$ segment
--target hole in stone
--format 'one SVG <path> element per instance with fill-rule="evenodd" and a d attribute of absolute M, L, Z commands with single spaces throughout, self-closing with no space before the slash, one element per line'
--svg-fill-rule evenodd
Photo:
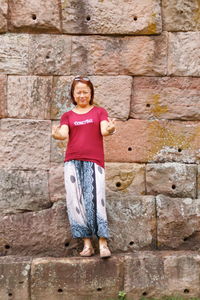
<path fill-rule="evenodd" d="M 134 21 L 138 21 L 136 20 L 138 19 L 136 15 L 134 18 Z"/>
<path fill-rule="evenodd" d="M 65 245 L 65 247 L 68 247 L 70 243 L 68 242 L 66 242 Z"/>
<path fill-rule="evenodd" d="M 90 15 L 89 17 L 88 15 L 86 18 L 87 21 L 90 21 L 91 19 Z"/>
<path fill-rule="evenodd" d="M 11 297 L 12 297 L 12 293 L 8 293 L 8 296 Z"/>
<path fill-rule="evenodd" d="M 116 187 L 121 187 L 121 182 L 117 182 L 116 185 Z"/>
<path fill-rule="evenodd" d="M 151 106 L 148 102 L 146 105 L 146 107 L 150 107 Z"/>
<path fill-rule="evenodd" d="M 176 189 L 176 185 L 174 183 L 172 186 L 172 189 Z"/>
<path fill-rule="evenodd" d="M 143 292 L 142 294 L 143 296 L 147 296 L 147 292 Z"/>
<path fill-rule="evenodd" d="M 63 289 L 59 288 L 58 291 L 58 293 L 62 293 L 63 291 Z"/>
<path fill-rule="evenodd" d="M 19 284 L 23 284 L 25 282 L 23 281 L 19 281 Z"/>
<path fill-rule="evenodd" d="M 36 14 L 32 14 L 32 19 L 34 20 L 38 19 L 37 18 Z"/>
<path fill-rule="evenodd" d="M 128 151 L 132 151 L 132 147 L 128 147 Z"/>
<path fill-rule="evenodd" d="M 5 245 L 5 249 L 10 249 L 11 248 L 10 245 L 6 244 L 8 245 Z"/>
<path fill-rule="evenodd" d="M 180 148 L 178 148 L 178 152 L 181 152 L 183 150 Z"/>
<path fill-rule="evenodd" d="M 187 241 L 188 239 L 188 237 L 184 237 L 183 240 L 183 241 Z"/>
<path fill-rule="evenodd" d="M 134 245 L 134 241 L 131 241 L 129 244 L 130 246 Z"/>
<path fill-rule="evenodd" d="M 97 291 L 102 291 L 102 288 L 97 288 Z"/>
<path fill-rule="evenodd" d="M 51 57 L 48 55 L 46 55 L 46 59 L 49 59 Z"/>
<path fill-rule="evenodd" d="M 189 289 L 184 289 L 184 293 L 189 293 L 190 292 Z"/>

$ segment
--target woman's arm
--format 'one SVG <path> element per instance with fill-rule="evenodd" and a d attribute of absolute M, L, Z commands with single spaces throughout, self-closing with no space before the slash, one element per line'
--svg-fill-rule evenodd
<path fill-rule="evenodd" d="M 103 120 L 105 121 L 101 121 L 100 125 L 101 129 L 101 133 L 103 136 L 107 136 L 113 134 L 115 131 L 115 119 L 109 119 L 109 121 Z"/>
<path fill-rule="evenodd" d="M 52 129 L 52 135 L 54 139 L 63 140 L 68 139 L 69 135 L 69 129 L 68 125 L 64 125 L 60 126 L 53 126 Z"/>

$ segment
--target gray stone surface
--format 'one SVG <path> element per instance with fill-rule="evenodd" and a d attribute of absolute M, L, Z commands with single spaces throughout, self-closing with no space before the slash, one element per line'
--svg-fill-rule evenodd
<path fill-rule="evenodd" d="M 70 75 L 71 48 L 71 37 L 66 35 L 46 34 L 36 34 L 34 35 L 30 35 L 29 48 L 29 73 L 36 75 Z"/>
<path fill-rule="evenodd" d="M 131 1 L 107 1 L 89 0 L 83 1 L 73 0 L 62 0 L 61 3 L 62 8 L 63 30 L 65 33 L 88 34 L 152 34 L 160 33 L 162 25 L 161 22 L 161 13 L 160 2 L 157 0 L 142 0 L 144 1 L 136 0 L 134 2 L 134 6 Z"/>
<path fill-rule="evenodd" d="M 32 300 L 47 299 L 52 300 L 59 299 L 82 300 L 86 300 L 90 299 L 95 300 L 108 299 L 112 299 L 117 297 L 119 291 L 123 289 L 123 258 L 119 257 L 114 257 L 107 260 L 103 260 L 98 257 L 81 258 L 75 257 L 77 258 L 59 258 L 55 259 L 49 258 L 39 258 L 33 260 L 31 274 L 31 288 Z"/>
<path fill-rule="evenodd" d="M 200 233 L 199 229 L 200 223 L 200 199 L 182 198 L 172 198 L 162 195 L 156 196 L 157 222 L 157 243 L 159 249 L 174 249 L 179 250 L 183 249 L 194 250 L 199 250 L 200 246 Z"/>
<path fill-rule="evenodd" d="M 23 119 L 27 118 L 32 119 L 50 119 L 50 108 L 52 96 L 52 76 L 9 76 L 8 79 L 8 83 L 7 90 L 8 88 L 7 103 L 8 117 Z"/>
<path fill-rule="evenodd" d="M 154 196 L 132 196 L 131 193 L 127 195 L 123 195 L 123 192 L 113 193 L 114 194 L 109 193 L 107 196 L 107 207 L 108 221 L 110 233 L 110 245 L 111 249 L 118 252 L 127 251 L 132 251 L 140 249 L 155 249 L 156 229 L 155 200 Z"/>
<path fill-rule="evenodd" d="M 146 183 L 147 193 L 152 195 L 162 194 L 174 197 L 180 197 L 184 198 L 188 197 L 192 198 L 196 198 L 197 194 L 197 166 L 193 164 L 168 163 L 162 164 L 156 163 L 158 164 L 147 164 L 146 169 Z"/>
<path fill-rule="evenodd" d="M 29 257 L 16 257 L 13 256 L 9 257 L 0 257 L 0 299 L 5 300 L 9 299 L 20 300 L 30 300 L 30 290 L 29 292 L 30 276 L 31 265 L 32 259 Z"/>
<path fill-rule="evenodd" d="M 48 175 L 47 171 L 38 170 L 32 171 L 28 171 L 8 169 L 0 169 L 0 214 L 12 214 L 21 213 L 29 211 L 35 211 L 50 207 L 51 203 L 49 199 L 48 182 Z"/>
<path fill-rule="evenodd" d="M 50 121 L 41 121 L 33 120 L 17 119 L 19 120 L 11 119 L 1 119 L 0 122 L 1 129 L 0 136 L 1 141 L 0 146 L 0 168 L 8 168 L 24 170 L 39 169 L 48 170 L 50 166 L 50 136 L 51 132 Z"/>
<path fill-rule="evenodd" d="M 8 9 L 8 0 L 0 0 L 0 5 L 1 9 L 0 16 L 0 32 L 6 32 L 7 30 L 7 19 L 8 15 L 7 17 Z"/>
<path fill-rule="evenodd" d="M 7 76 L 5 75 L 0 75 L 0 118 L 5 118 L 7 115 Z"/>

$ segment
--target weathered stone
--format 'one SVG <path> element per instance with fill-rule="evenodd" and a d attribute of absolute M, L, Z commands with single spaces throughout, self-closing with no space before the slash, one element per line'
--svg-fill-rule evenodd
<path fill-rule="evenodd" d="M 167 71 L 167 34 L 163 33 L 162 35 L 149 37 L 145 36 L 141 37 L 126 37 L 122 39 L 122 42 L 120 56 L 120 74 L 137 75 L 166 75 Z"/>
<path fill-rule="evenodd" d="M 27 257 L 0 257 L 0 299 L 5 300 L 5 299 L 26 300 L 30 300 L 30 295 L 29 288 L 30 280 L 31 258 Z"/>
<path fill-rule="evenodd" d="M 32 211 L 36 211 L 51 206 L 51 203 L 49 199 L 48 182 L 48 175 L 47 171 L 30 171 L 2 169 L 0 171 L 0 214 L 12 214 L 20 212 Z"/>
<path fill-rule="evenodd" d="M 200 78 L 180 77 L 173 78 L 167 77 L 135 77 L 134 80 L 133 94 L 131 104 L 131 111 L 130 115 L 132 118 L 143 119 L 163 119 L 200 120 Z"/>
<path fill-rule="evenodd" d="M 5 118 L 7 115 L 7 77 L 4 75 L 0 75 L 0 118 Z"/>
<path fill-rule="evenodd" d="M 66 197 L 66 195 L 64 183 L 64 163 L 59 163 L 61 164 L 51 164 L 51 167 L 49 171 L 49 190 L 50 198 L 51 202 L 56 202 L 60 200 L 61 200 L 65 201 Z"/>
<path fill-rule="evenodd" d="M 120 74 L 120 57 L 121 39 L 116 37 L 96 36 L 72 36 L 71 69 L 71 73 L 75 74 L 84 75 L 86 74 L 91 75 L 100 75 L 102 74 L 109 75 L 124 74 L 121 72 Z"/>
<path fill-rule="evenodd" d="M 118 191 L 122 192 L 125 195 L 129 194 L 134 195 L 144 195 L 145 193 L 145 166 L 141 164 L 127 163 L 106 163 L 105 169 L 106 179 L 106 187 L 107 193 L 108 195 L 111 191 L 111 195 L 115 194 L 116 191 L 116 195 L 118 195 Z"/>
<path fill-rule="evenodd" d="M 101 106 L 107 110 L 110 117 L 122 119 L 128 119 L 130 107 L 130 103 L 132 87 L 132 78 L 127 76 L 91 76 L 90 78 L 94 86 L 94 105 Z M 74 77 L 69 76 L 54 77 L 53 90 L 52 104 L 51 111 L 51 119 L 59 119 L 64 112 L 72 109 L 74 106 L 71 101 L 70 93 L 71 83 Z"/>
<path fill-rule="evenodd" d="M 166 286 L 166 282 L 164 274 L 164 269 L 163 260 L 160 252 L 149 252 L 146 251 L 142 252 L 136 252 L 133 254 L 128 254 L 125 256 L 124 267 L 125 276 L 124 281 L 124 289 L 127 296 L 127 300 L 131 300 L 133 299 L 138 300 L 144 297 L 153 297 L 159 298 L 162 290 L 165 290 Z"/>
<path fill-rule="evenodd" d="M 125 195 L 121 192 L 111 194 L 110 192 L 107 196 L 107 207 L 108 221 L 110 233 L 110 248 L 114 251 L 133 251 L 139 249 L 151 249 L 155 247 L 156 231 L 155 199 L 154 197 L 150 196 L 132 196 L 132 194 Z"/>
<path fill-rule="evenodd" d="M 54 204 L 52 208 L 51 208 L 36 212 L 19 213 L 14 215 L 2 216 L 0 218 L 0 255 L 16 255 L 53 256 L 55 257 L 60 256 L 64 256 L 73 254 L 77 254 L 76 245 L 71 242 L 71 235 L 65 205 L 59 202 Z"/>
<path fill-rule="evenodd" d="M 8 76 L 8 89 L 7 104 L 8 116 L 16 118 L 45 119 L 50 119 L 50 110 L 52 87 L 52 77 L 46 76 L 41 77 L 35 76 Z M 18 91 L 18 93 L 15 92 Z"/>
<path fill-rule="evenodd" d="M 197 192 L 198 196 L 197 194 L 198 198 L 200 198 L 200 165 L 198 165 L 197 168 L 198 168 L 197 171 Z"/>
<path fill-rule="evenodd" d="M 1 46 L 0 51 L 0 67 L 1 73 L 10 74 L 23 74 L 21 75 L 27 74 L 28 70 L 28 46 L 29 36 L 26 34 L 16 34 L 6 33 L 8 34 L 4 34 L 0 35 L 0 42 Z"/>
<path fill-rule="evenodd" d="M 192 198 L 196 198 L 197 194 L 197 184 L 196 180 L 197 176 L 197 166 L 193 164 L 189 164 L 171 163 L 170 162 L 162 164 L 147 164 L 146 169 L 146 182 L 147 194 L 155 195 L 162 194 L 174 197 L 180 197 L 184 198 L 188 197 Z"/>
<path fill-rule="evenodd" d="M 186 33 L 182 32 L 177 33 L 169 33 L 169 48 L 168 71 L 168 75 L 187 76 L 200 76 L 200 49 L 199 44 L 200 36 L 200 32 L 188 32 Z"/>
<path fill-rule="evenodd" d="M 146 1 L 142 1 L 138 0 L 134 1 L 134 5 L 129 1 L 126 2 L 122 1 L 101 1 L 95 0 L 79 1 L 69 0 L 71 1 L 62 0 L 62 10 L 63 28 L 63 32 L 67 33 L 86 34 L 153 34 L 160 33 L 162 28 L 160 6 L 160 2 L 156 0 Z"/>
<path fill-rule="evenodd" d="M 116 121 L 116 133 L 113 135 L 105 138 L 105 157 L 106 161 L 115 162 L 154 162 L 152 161 L 161 162 L 172 161 L 189 163 L 198 162 L 200 158 L 200 142 L 199 138 L 200 124 L 196 122 L 173 121 L 143 120 L 134 120 L 130 119 L 125 122 Z"/>
<path fill-rule="evenodd" d="M 173 0 L 164 0 L 162 1 L 163 23 L 163 29 L 167 31 L 199 31 L 200 29 L 200 8 L 199 1 L 197 0 L 183 0 L 179 1 Z"/>
<path fill-rule="evenodd" d="M 198 299 L 200 292 L 199 283 L 200 261 L 200 257 L 199 253 L 188 251 L 163 251 L 149 252 L 145 251 L 127 255 L 125 257 L 124 266 L 125 268 L 124 289 L 126 293 L 126 299 L 131 300 L 133 299 L 138 300 L 144 297 L 147 298 L 153 298 L 160 299 L 164 297 L 188 298 L 197 297 Z"/>
<path fill-rule="evenodd" d="M 35 0 L 28 1 L 24 0 L 10 0 L 9 3 L 9 29 L 12 31 L 26 31 L 30 32 L 30 30 L 34 31 L 41 30 L 48 32 L 56 32 L 60 31 L 60 10 L 58 1 L 50 0 L 35 1 Z"/>
<path fill-rule="evenodd" d="M 40 34 L 30 35 L 29 50 L 29 73 L 37 75 L 68 75 L 70 72 L 71 47 L 71 37 L 66 35 Z"/>
<path fill-rule="evenodd" d="M 0 148 L 0 164 L 1 168 L 24 169 L 42 169 L 46 170 L 49 169 L 50 159 L 50 121 L 21 120 L 7 119 L 1 119 L 0 122 L 1 129 L 0 134 L 0 141 L 1 139 Z"/>
<path fill-rule="evenodd" d="M 8 5 L 8 1 L 6 0 L 0 0 L 0 9 L 1 7 L 0 16 L 0 32 L 6 32 L 7 30 L 7 17 Z"/>
<path fill-rule="evenodd" d="M 120 289 L 121 291 L 123 287 L 123 258 L 116 256 L 118 257 L 113 257 L 107 260 L 100 260 L 99 257 L 89 258 L 61 258 L 63 259 L 42 258 L 34 259 L 32 264 L 31 275 L 32 282 L 31 283 L 31 300 L 46 299 L 53 300 L 57 299 L 84 300 L 99 300 L 116 298 Z"/>
<path fill-rule="evenodd" d="M 109 75 L 164 75 L 166 74 L 167 58 L 167 34 L 164 33 L 160 36 L 155 36 L 149 37 L 145 36 L 141 37 L 126 37 L 122 38 L 116 37 L 91 36 L 73 37 L 72 40 L 72 51 L 71 72 L 81 74 L 100 75 L 104 74 Z M 142 51 L 138 51 L 138 49 L 142 49 Z"/>
<path fill-rule="evenodd" d="M 156 196 L 157 214 L 157 235 L 158 245 L 159 249 L 179 249 L 199 250 L 200 238 L 199 225 L 200 227 L 200 199 L 182 198 L 172 198 L 161 195 Z"/>

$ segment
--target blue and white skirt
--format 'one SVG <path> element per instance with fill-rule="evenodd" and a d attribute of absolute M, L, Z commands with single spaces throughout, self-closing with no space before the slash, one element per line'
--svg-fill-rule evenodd
<path fill-rule="evenodd" d="M 87 161 L 72 160 L 65 162 L 64 168 L 65 182 L 66 194 L 67 210 L 73 238 L 90 238 L 93 236 L 108 238 L 108 227 L 106 210 L 105 191 L 105 176 L 104 169 L 95 163 Z"/>

